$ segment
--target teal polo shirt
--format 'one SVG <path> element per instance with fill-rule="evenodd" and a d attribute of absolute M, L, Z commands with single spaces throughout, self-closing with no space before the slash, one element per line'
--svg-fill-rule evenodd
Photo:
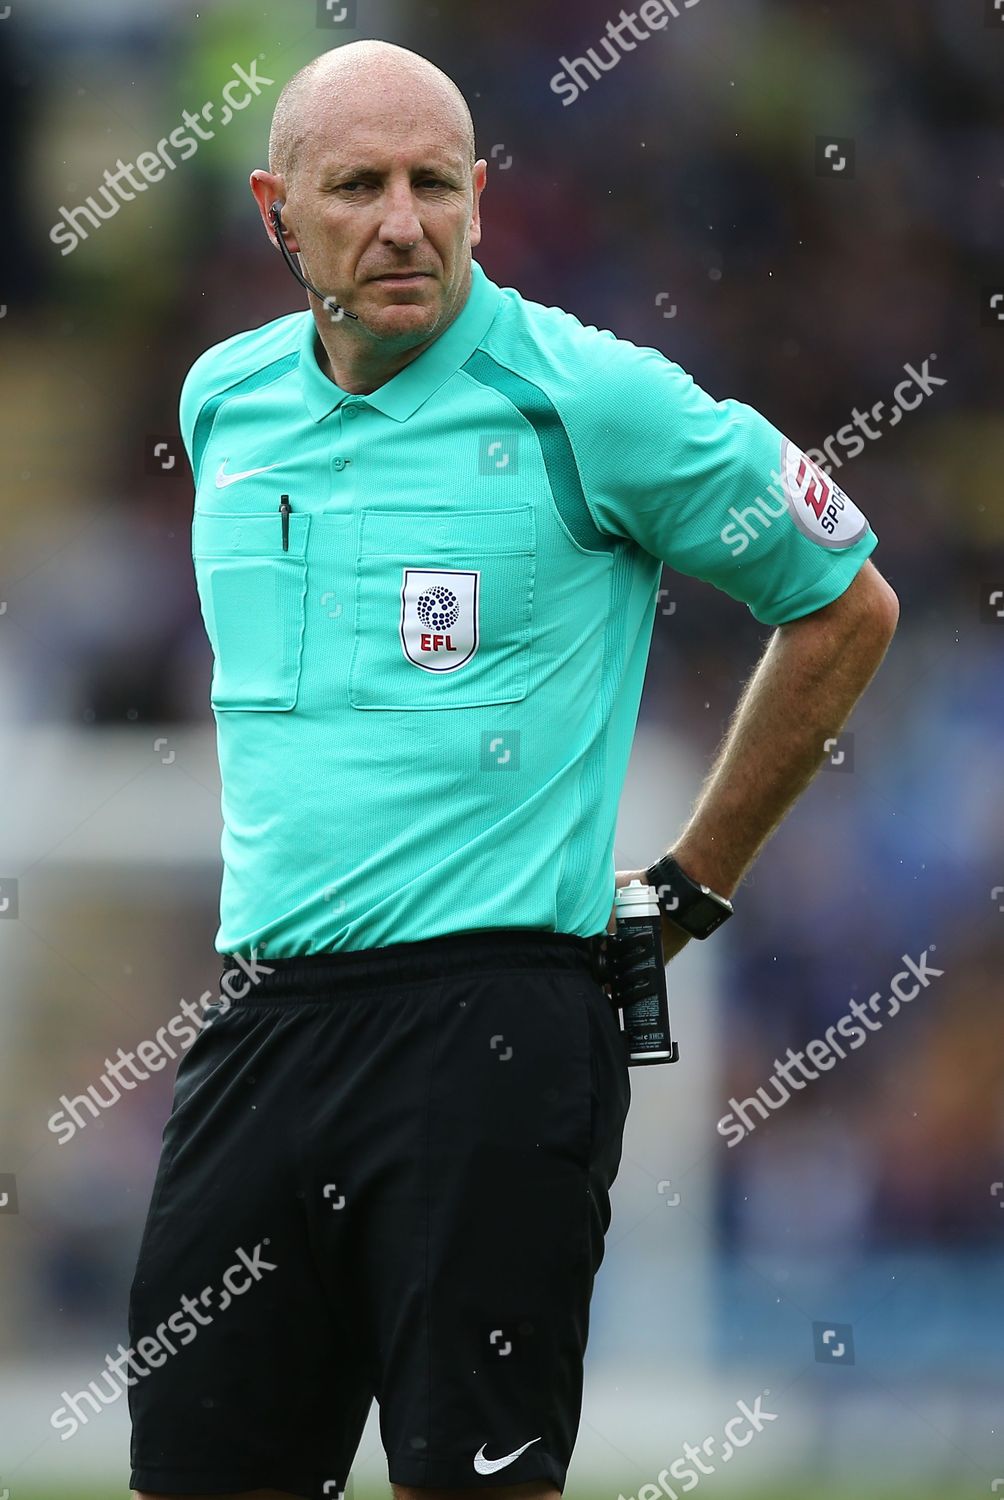
<path fill-rule="evenodd" d="M 614 895 L 614 826 L 636 723 L 663 564 L 725 590 L 769 626 L 821 609 L 844 591 L 878 541 L 859 509 L 809 458 L 748 404 L 714 400 L 671 360 L 494 284 L 474 262 L 469 297 L 456 319 L 422 354 L 370 395 L 346 394 L 322 372 L 312 313 L 291 314 L 222 342 L 197 359 L 181 390 L 181 428 L 196 482 L 192 543 L 197 588 L 214 658 L 211 689 L 222 779 L 223 877 L 217 950 L 279 957 L 376 947 L 469 929 L 522 927 L 589 936 L 605 929 Z"/>

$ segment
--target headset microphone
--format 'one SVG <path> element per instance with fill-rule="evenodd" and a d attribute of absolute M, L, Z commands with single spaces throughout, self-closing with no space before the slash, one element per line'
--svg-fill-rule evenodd
<path fill-rule="evenodd" d="M 343 308 L 330 296 L 326 295 L 316 288 L 302 273 L 285 242 L 286 230 L 282 222 L 281 212 L 284 205 L 277 201 L 271 205 L 270 212 L 278 246 L 288 267 L 298 282 L 321 301 L 334 322 L 344 317 L 358 320 L 358 315 Z"/>

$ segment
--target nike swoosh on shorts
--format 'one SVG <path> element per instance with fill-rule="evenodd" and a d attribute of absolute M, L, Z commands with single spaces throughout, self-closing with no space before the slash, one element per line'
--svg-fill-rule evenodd
<path fill-rule="evenodd" d="M 507 1466 L 513 1462 L 528 1448 L 535 1442 L 540 1440 L 540 1436 L 531 1440 L 510 1454 L 500 1459 L 490 1460 L 484 1457 L 484 1443 L 473 1461 L 475 1470 L 480 1474 L 491 1474 Z"/>

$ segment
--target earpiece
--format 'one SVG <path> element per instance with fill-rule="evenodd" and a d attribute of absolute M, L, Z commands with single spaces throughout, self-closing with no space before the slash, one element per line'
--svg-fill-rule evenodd
<path fill-rule="evenodd" d="M 283 200 L 277 200 L 270 206 L 269 215 L 276 237 L 276 243 L 291 273 L 304 289 L 311 293 L 322 302 L 332 321 L 339 321 L 344 317 L 358 321 L 358 315 L 343 308 L 332 297 L 327 296 L 305 277 L 284 240 L 288 232 L 282 222 Z"/>

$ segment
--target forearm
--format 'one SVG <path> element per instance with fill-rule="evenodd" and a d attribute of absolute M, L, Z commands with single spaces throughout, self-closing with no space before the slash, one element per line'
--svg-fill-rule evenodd
<path fill-rule="evenodd" d="M 821 766 L 826 739 L 837 734 L 881 662 L 893 634 L 898 610 L 892 590 L 867 582 L 821 611 L 778 628 L 744 691 L 689 822 L 672 849 L 682 868 L 693 878 L 730 897 L 747 868 Z"/>

